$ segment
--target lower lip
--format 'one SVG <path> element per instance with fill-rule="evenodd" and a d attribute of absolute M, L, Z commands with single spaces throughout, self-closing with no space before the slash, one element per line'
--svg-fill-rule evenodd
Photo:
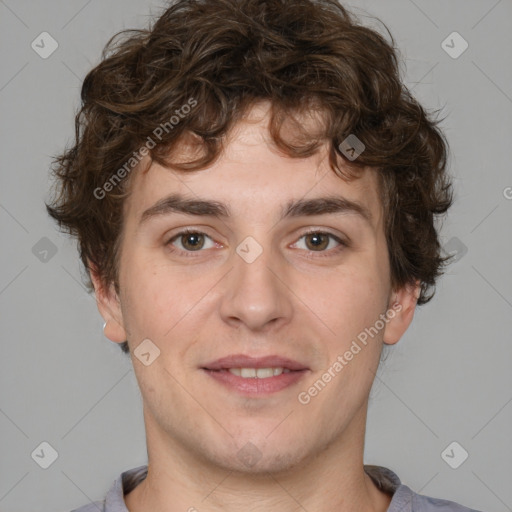
<path fill-rule="evenodd" d="M 277 392 L 291 386 L 301 380 L 309 370 L 290 371 L 289 373 L 282 373 L 279 375 L 266 378 L 244 378 L 236 375 L 225 369 L 216 371 L 214 370 L 202 369 L 209 375 L 216 380 L 230 389 L 248 395 L 264 395 Z"/>

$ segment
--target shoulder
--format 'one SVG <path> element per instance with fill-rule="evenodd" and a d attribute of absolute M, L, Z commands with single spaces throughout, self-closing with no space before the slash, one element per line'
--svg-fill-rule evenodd
<path fill-rule="evenodd" d="M 76 509 L 75 509 L 70 512 L 104 512 L 105 510 L 105 501 L 103 500 L 104 501 L 99 501 L 93 502 Z"/>
<path fill-rule="evenodd" d="M 136 487 L 140 482 L 144 480 L 147 474 L 147 465 L 143 465 L 123 472 L 113 483 L 108 491 L 104 500 L 92 502 L 77 509 L 72 510 L 71 512 L 128 512 L 124 500 L 124 495 L 128 493 Z"/>
<path fill-rule="evenodd" d="M 452 501 L 421 495 L 411 490 L 408 486 L 401 484 L 396 490 L 389 508 L 388 512 L 449 512 L 481 512 Z"/>
<path fill-rule="evenodd" d="M 372 479 L 377 487 L 381 490 L 391 495 L 392 498 L 387 512 L 481 512 L 479 511 L 448 500 L 420 495 L 401 482 L 400 478 L 391 470 L 383 466 L 365 465 L 364 470 Z"/>

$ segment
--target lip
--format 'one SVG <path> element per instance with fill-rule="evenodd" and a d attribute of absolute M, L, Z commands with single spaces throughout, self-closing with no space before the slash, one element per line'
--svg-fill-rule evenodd
<path fill-rule="evenodd" d="M 216 360 L 206 364 L 201 368 L 207 370 L 221 370 L 233 368 L 255 368 L 282 367 L 292 371 L 309 370 L 307 366 L 295 360 L 276 355 L 272 355 L 261 357 L 253 357 L 243 354 L 234 354 Z"/>
<path fill-rule="evenodd" d="M 245 378 L 232 374 L 228 369 L 215 370 L 201 369 L 211 378 L 225 387 L 229 390 L 240 394 L 247 397 L 255 397 L 275 393 L 291 386 L 303 379 L 305 375 L 310 372 L 307 370 L 297 370 L 266 378 Z"/>
<path fill-rule="evenodd" d="M 231 391 L 236 392 L 244 396 L 253 397 L 275 393 L 291 386 L 296 383 L 309 373 L 309 368 L 300 362 L 284 357 L 275 355 L 271 355 L 263 357 L 253 357 L 242 354 L 236 354 L 221 358 L 207 364 L 201 368 L 207 375 Z M 231 368 L 267 368 L 270 367 L 282 367 L 291 371 L 267 378 L 244 378 L 233 374 L 228 370 Z"/>

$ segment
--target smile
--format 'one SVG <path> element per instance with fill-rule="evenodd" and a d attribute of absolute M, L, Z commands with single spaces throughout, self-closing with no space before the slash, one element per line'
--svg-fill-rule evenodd
<path fill-rule="evenodd" d="M 252 397 L 268 395 L 279 392 L 296 384 L 305 377 L 310 371 L 306 369 L 300 370 L 292 370 L 281 367 L 253 368 L 234 368 L 214 370 L 203 368 L 202 369 L 210 378 L 229 390 L 229 391 Z"/>
<path fill-rule="evenodd" d="M 243 378 L 257 378 L 262 379 L 280 375 L 283 373 L 288 373 L 291 371 L 289 369 L 281 367 L 276 367 L 272 368 L 229 368 L 229 371 L 233 374 L 239 376 Z"/>

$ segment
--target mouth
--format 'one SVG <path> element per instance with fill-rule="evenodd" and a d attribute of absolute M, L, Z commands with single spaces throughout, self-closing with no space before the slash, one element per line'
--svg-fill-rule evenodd
<path fill-rule="evenodd" d="M 229 389 L 247 396 L 264 395 L 277 392 L 289 387 L 301 380 L 310 370 L 306 365 L 294 360 L 275 355 L 256 358 L 240 354 L 225 357 L 207 364 L 201 368 L 207 375 Z"/>
<path fill-rule="evenodd" d="M 283 373 L 288 373 L 293 370 L 282 367 L 252 368 L 254 367 L 242 367 L 238 368 L 229 368 L 213 371 L 221 371 L 226 370 L 235 375 L 244 378 L 257 378 L 262 379 L 280 375 Z"/>

